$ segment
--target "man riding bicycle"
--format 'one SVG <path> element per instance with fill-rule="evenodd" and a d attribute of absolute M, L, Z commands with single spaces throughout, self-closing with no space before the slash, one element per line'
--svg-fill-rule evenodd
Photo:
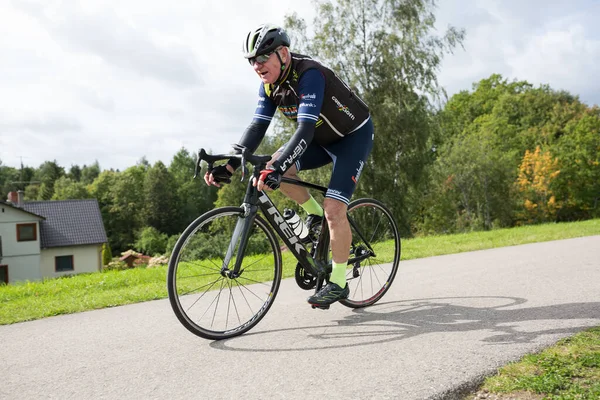
<path fill-rule="evenodd" d="M 290 39 L 282 28 L 271 25 L 262 25 L 248 33 L 243 44 L 244 56 L 261 79 L 258 102 L 253 120 L 242 136 L 240 144 L 254 152 L 259 147 L 277 108 L 289 119 L 297 121 L 297 129 L 288 142 L 277 151 L 255 184 L 259 190 L 279 188 L 285 195 L 298 203 L 308 214 L 306 223 L 309 228 L 316 224 L 320 224 L 324 215 L 328 224 L 333 262 L 329 283 L 307 300 L 311 305 L 324 306 L 348 297 L 349 289 L 346 280 L 346 269 L 352 238 L 352 234 L 346 215 L 348 205 L 373 144 L 374 130 L 367 105 L 332 71 L 310 57 L 290 52 Z M 333 162 L 333 170 L 322 208 L 304 187 L 281 183 L 281 176 L 298 179 L 297 172 L 321 167 Z M 230 183 L 233 172 L 241 165 L 239 159 L 231 158 L 226 165 L 217 166 L 206 173 L 204 179 L 207 184 L 219 187 L 221 183 Z"/>

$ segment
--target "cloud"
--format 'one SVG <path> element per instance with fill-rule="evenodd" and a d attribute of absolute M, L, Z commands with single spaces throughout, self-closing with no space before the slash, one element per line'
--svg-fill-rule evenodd
<path fill-rule="evenodd" d="M 600 85 L 597 78 L 598 64 L 600 60 L 600 41 L 587 38 L 585 27 L 578 23 L 574 23 L 565 26 L 552 28 L 541 34 L 532 36 L 525 45 L 523 51 L 514 54 L 508 61 L 515 76 L 534 77 L 536 82 L 549 83 L 555 89 L 565 89 L 579 95 L 585 100 L 600 104 Z"/>
<path fill-rule="evenodd" d="M 443 2 L 439 11 L 438 30 L 450 23 L 456 26 L 466 28 L 467 34 L 463 49 L 457 49 L 454 54 L 446 56 L 439 74 L 440 83 L 447 88 L 450 95 L 462 90 L 469 90 L 474 83 L 497 72 L 509 79 L 525 80 L 536 85 L 547 84 L 555 90 L 567 90 L 589 104 L 600 104 L 600 82 L 595 77 L 596 66 L 600 63 L 600 36 L 595 28 L 596 21 L 590 15 L 600 14 L 600 4 L 591 0 L 576 0 L 572 2 L 551 2 L 536 0 L 527 1 L 465 0 L 458 9 L 453 2 Z"/>
<path fill-rule="evenodd" d="M 76 3 L 62 3 L 56 7 L 52 7 L 44 2 L 36 3 L 19 1 L 13 3 L 23 11 L 35 18 L 59 40 L 77 52 L 89 53 L 98 56 L 105 62 L 141 75 L 161 80 L 183 87 L 195 86 L 201 84 L 201 70 L 192 51 L 188 47 L 174 43 L 164 46 L 159 44 L 144 30 L 139 29 L 133 24 L 119 17 L 113 9 L 105 8 L 86 12 Z"/>
<path fill-rule="evenodd" d="M 82 102 L 90 106 L 102 111 L 107 112 L 115 112 L 115 102 L 113 98 L 107 95 L 103 94 L 91 87 L 85 87 L 81 86 L 76 89 Z"/>

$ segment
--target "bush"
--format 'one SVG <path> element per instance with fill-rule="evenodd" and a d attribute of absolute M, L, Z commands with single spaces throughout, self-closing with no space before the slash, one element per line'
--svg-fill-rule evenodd
<path fill-rule="evenodd" d="M 124 270 L 129 269 L 129 267 L 125 262 L 117 260 L 109 262 L 107 265 L 106 264 L 103 268 L 104 271 L 119 270 Z"/>
<path fill-rule="evenodd" d="M 112 252 L 109 244 L 108 243 L 104 243 L 102 247 L 102 265 L 105 266 L 107 265 L 111 262 L 112 258 Z"/>
<path fill-rule="evenodd" d="M 162 266 L 168 264 L 169 259 L 165 256 L 157 256 L 159 257 L 155 257 L 149 260 L 148 265 L 149 268 L 157 267 Z"/>
<path fill-rule="evenodd" d="M 135 248 L 145 254 L 152 255 L 152 256 L 157 255 L 164 254 L 167 246 L 168 237 L 166 234 L 162 233 L 153 227 L 146 227 L 137 234 L 138 238 L 135 243 Z"/>
<path fill-rule="evenodd" d="M 165 251 L 165 254 L 169 256 L 172 252 L 174 248 L 176 243 L 180 236 L 180 234 L 176 234 L 169 237 L 167 243 Z"/>

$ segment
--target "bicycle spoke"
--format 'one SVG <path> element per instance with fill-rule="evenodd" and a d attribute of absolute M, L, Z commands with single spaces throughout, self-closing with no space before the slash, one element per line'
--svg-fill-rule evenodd
<path fill-rule="evenodd" d="M 185 276 L 181 276 L 177 279 L 188 279 L 200 277 L 211 276 L 217 275 L 219 276 L 221 275 L 220 272 L 216 272 L 212 273 L 200 274 Z"/>
<path fill-rule="evenodd" d="M 207 291 L 218 282 L 223 279 L 222 276 L 219 280 L 215 281 L 211 284 L 210 283 L 199 287 L 197 288 L 184 293 L 179 294 L 182 296 L 183 296 L 187 295 L 203 288 L 207 286 L 210 286 Z"/>
<path fill-rule="evenodd" d="M 225 329 L 229 328 L 228 327 L 229 317 L 231 306 L 232 302 L 238 318 L 238 322 L 242 323 L 241 322 L 239 318 L 239 313 L 237 313 L 237 310 L 234 295 L 233 297 L 232 285 L 231 281 L 228 281 L 229 293 L 229 299 L 227 309 L 227 313 L 225 323 Z"/>
<path fill-rule="evenodd" d="M 240 276 L 236 279 L 244 279 L 252 283 L 254 283 L 266 286 L 270 286 L 271 285 L 267 282 L 260 281 L 251 279 L 246 277 L 242 275 L 243 276 Z"/>
<path fill-rule="evenodd" d="M 269 257 L 265 255 L 265 256 L 261 258 L 246 266 L 244 269 L 245 270 L 249 269 L 252 266 L 268 258 Z M 253 270 L 256 271 L 262 271 L 260 270 Z M 264 270 L 268 270 L 270 269 L 266 269 Z"/>
<path fill-rule="evenodd" d="M 254 312 L 251 305 L 250 304 L 247 298 L 242 289 L 243 286 L 242 286 L 238 284 L 237 286 L 239 289 L 242 296 L 245 301 L 245 302 L 252 314 L 254 314 Z"/>
<path fill-rule="evenodd" d="M 213 313 L 213 317 L 211 323 L 211 328 L 214 324 L 214 321 L 218 307 L 220 299 L 223 289 L 224 283 L 227 283 L 223 281 L 217 297 L 217 302 L 215 306 L 215 312 Z"/>
<path fill-rule="evenodd" d="M 256 298 L 261 299 L 255 292 L 251 290 L 245 285 L 241 283 L 236 279 L 236 283 L 238 283 L 238 287 L 243 288 L 247 291 L 255 296 Z"/>

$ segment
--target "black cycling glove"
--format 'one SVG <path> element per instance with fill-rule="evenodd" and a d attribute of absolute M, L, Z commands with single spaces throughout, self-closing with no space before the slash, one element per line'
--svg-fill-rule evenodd
<path fill-rule="evenodd" d="M 213 175 L 213 179 L 218 183 L 231 183 L 231 181 L 232 173 L 228 170 L 227 169 L 225 165 L 222 165 L 215 167 L 209 172 Z"/>
<path fill-rule="evenodd" d="M 260 172 L 260 177 L 259 179 L 263 181 L 266 186 L 273 190 L 275 190 L 279 188 L 281 181 L 281 175 L 278 171 L 269 169 L 265 169 Z"/>

